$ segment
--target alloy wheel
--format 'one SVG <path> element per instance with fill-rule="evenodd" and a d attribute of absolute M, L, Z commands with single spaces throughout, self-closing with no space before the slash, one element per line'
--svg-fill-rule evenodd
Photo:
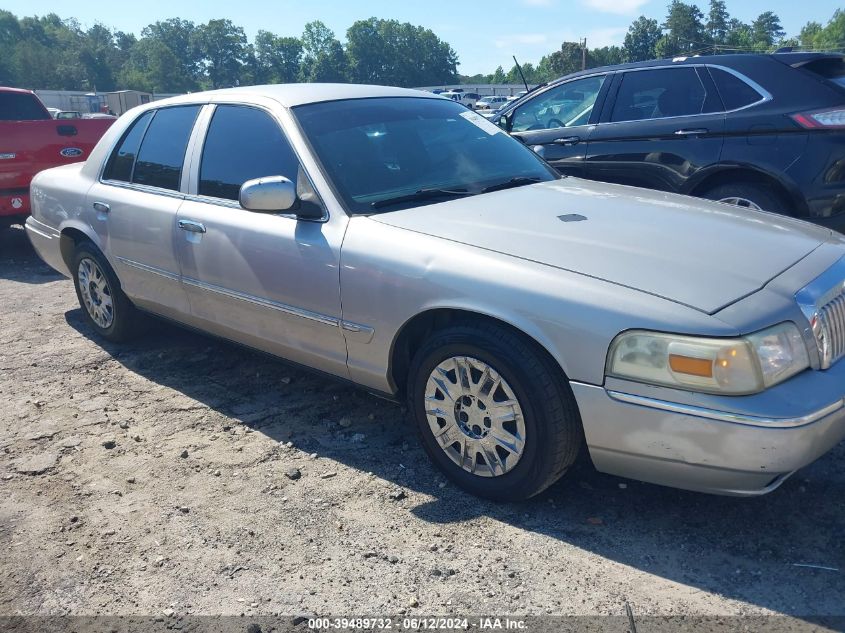
<path fill-rule="evenodd" d="M 107 329 L 112 325 L 114 318 L 114 308 L 111 290 L 107 279 L 97 262 L 85 256 L 78 264 L 77 279 L 84 305 L 89 315 L 96 325 L 103 329 Z"/>
<path fill-rule="evenodd" d="M 447 358 L 433 369 L 427 381 L 425 392 L 425 412 L 430 429 L 439 446 L 455 464 L 472 474 L 484 477 L 494 477 L 504 475 L 515 467 L 524 452 L 526 435 L 523 411 L 512 388 L 492 366 L 477 359 L 465 356 Z"/>

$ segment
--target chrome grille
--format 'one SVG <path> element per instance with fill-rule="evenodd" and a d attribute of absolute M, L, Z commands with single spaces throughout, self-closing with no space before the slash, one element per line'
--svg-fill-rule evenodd
<path fill-rule="evenodd" d="M 829 367 L 845 356 L 845 286 L 842 286 L 839 294 L 818 310 L 816 319 L 817 323 L 812 323 L 820 349 L 823 367 Z"/>
<path fill-rule="evenodd" d="M 845 256 L 806 286 L 796 293 L 796 301 L 810 324 L 812 332 L 819 354 L 818 366 L 813 362 L 814 368 L 825 370 L 845 357 Z"/>

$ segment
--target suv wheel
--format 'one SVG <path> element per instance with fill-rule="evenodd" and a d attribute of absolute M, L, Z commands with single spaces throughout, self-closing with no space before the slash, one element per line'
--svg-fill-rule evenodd
<path fill-rule="evenodd" d="M 493 324 L 457 325 L 436 333 L 416 353 L 409 373 L 408 390 L 409 406 L 426 452 L 445 475 L 459 486 L 478 496 L 503 501 L 523 500 L 537 494 L 559 479 L 576 460 L 583 441 L 582 428 L 574 397 L 559 369 L 519 335 Z"/>
<path fill-rule="evenodd" d="M 760 210 L 789 215 L 788 207 L 780 195 L 773 192 L 767 186 L 756 183 L 730 183 L 715 187 L 705 192 L 702 197 L 747 209 Z"/>
<path fill-rule="evenodd" d="M 88 324 L 101 336 L 111 341 L 118 342 L 130 338 L 138 332 L 142 317 L 123 292 L 117 278 L 109 264 L 97 248 L 89 242 L 82 242 L 75 249 L 72 265 L 76 294 Z"/>

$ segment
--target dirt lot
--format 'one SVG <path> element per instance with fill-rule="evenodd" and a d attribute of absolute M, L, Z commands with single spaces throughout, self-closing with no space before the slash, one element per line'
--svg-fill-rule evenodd
<path fill-rule="evenodd" d="M 85 326 L 71 284 L 39 262 L 19 227 L 0 234 L 0 614 L 261 614 L 622 614 L 627 601 L 635 614 L 845 614 L 845 446 L 841 446 L 764 498 L 743 500 L 687 493 L 601 475 L 585 464 L 540 497 L 525 504 L 501 505 L 476 500 L 447 484 L 429 464 L 398 406 L 252 352 L 164 324 L 130 346 L 103 345 Z M 795 566 L 819 564 L 834 570 Z"/>

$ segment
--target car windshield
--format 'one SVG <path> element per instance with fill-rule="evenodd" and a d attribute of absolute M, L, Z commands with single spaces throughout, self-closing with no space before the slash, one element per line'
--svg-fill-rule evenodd
<path fill-rule="evenodd" d="M 360 214 L 383 210 L 394 210 L 442 201 L 452 196 L 476 195 L 486 190 L 553 180 L 560 177 L 529 149 L 483 117 L 454 102 L 443 99 L 401 97 L 348 100 L 303 105 L 294 108 L 295 115 L 321 163 L 350 212 Z"/>

